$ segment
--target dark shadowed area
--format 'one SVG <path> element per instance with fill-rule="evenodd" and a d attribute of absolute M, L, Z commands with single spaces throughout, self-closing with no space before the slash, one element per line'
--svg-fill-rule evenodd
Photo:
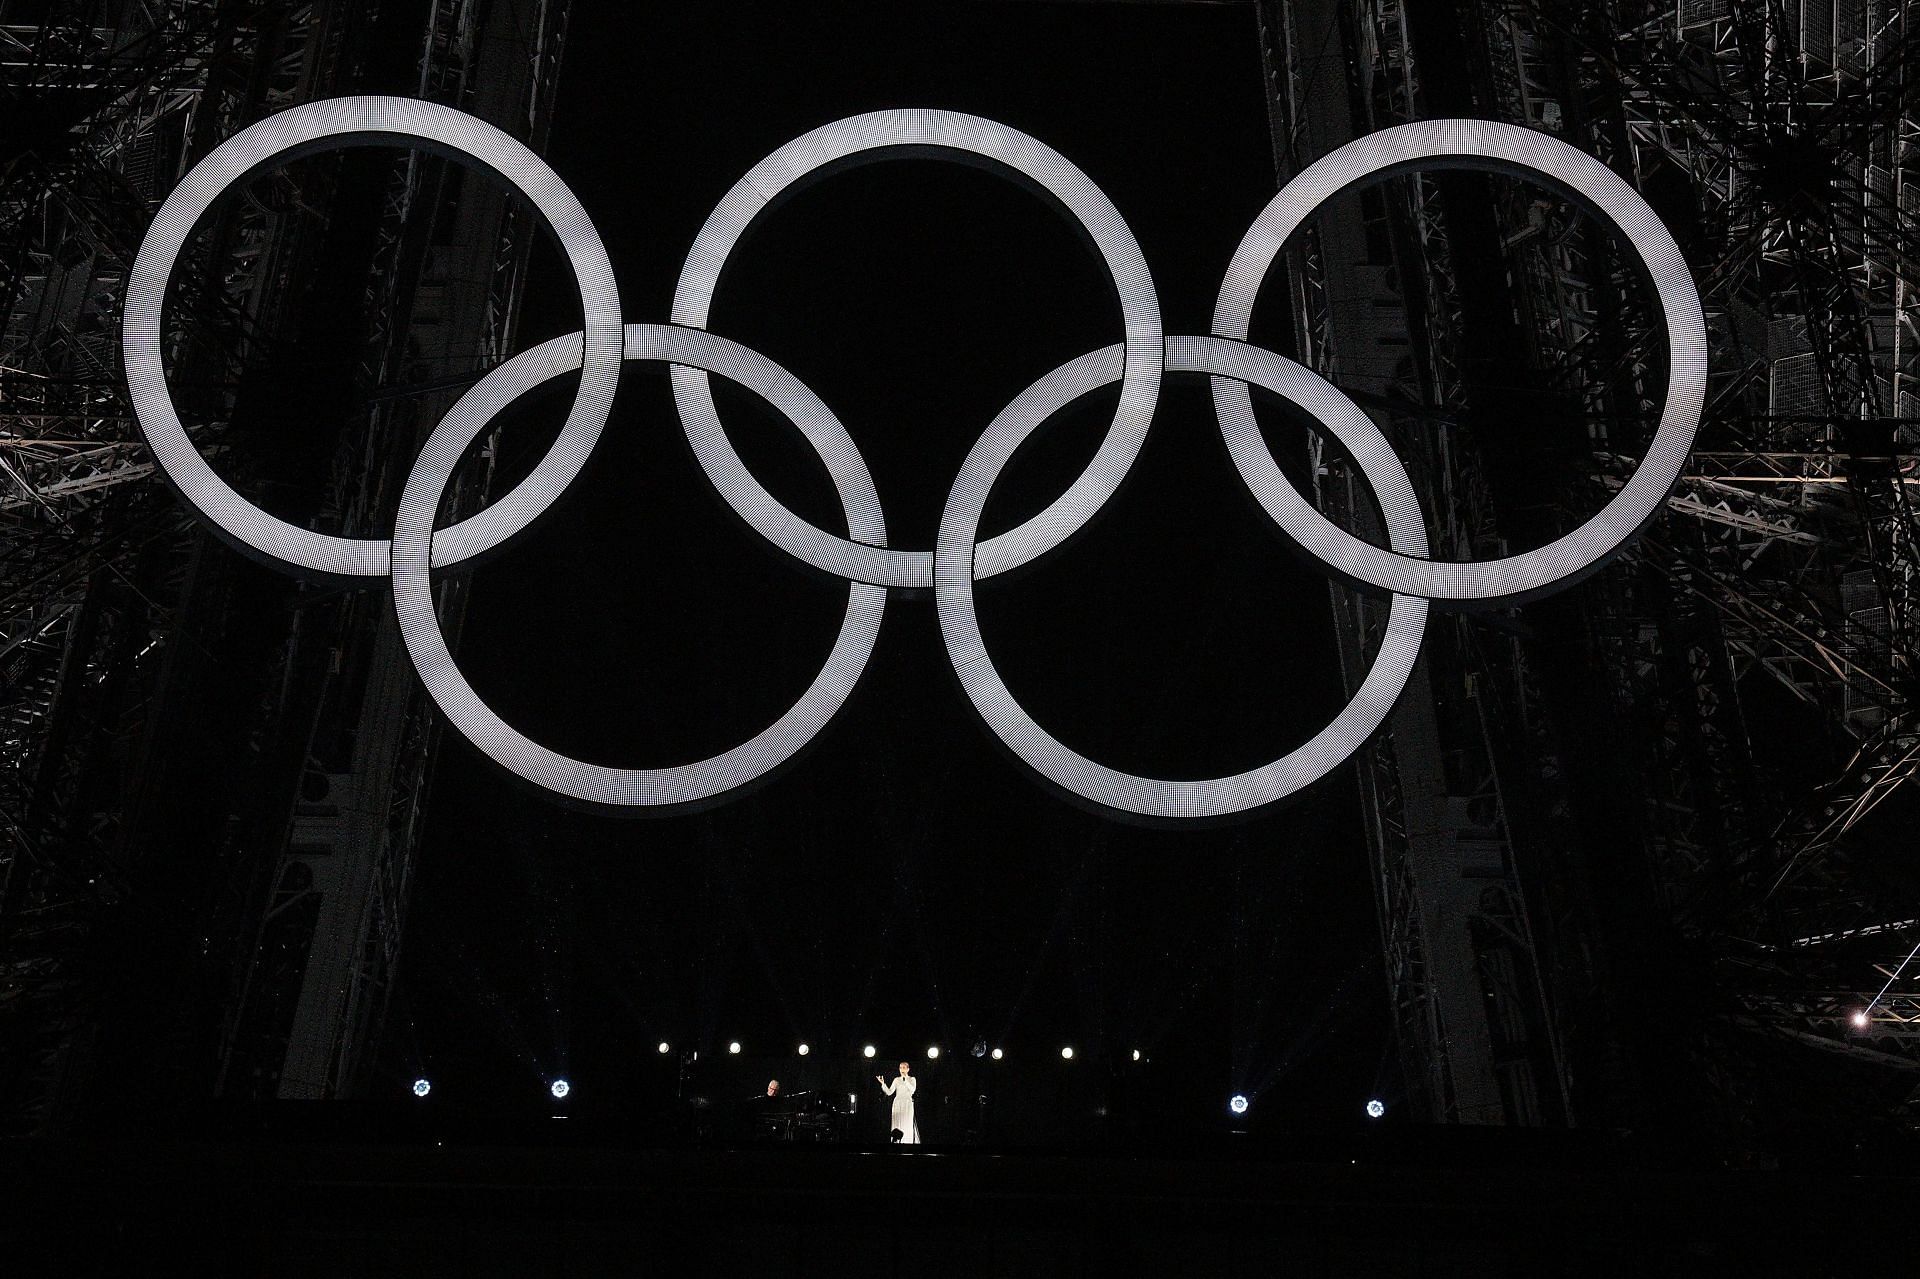
<path fill-rule="evenodd" d="M 1033 1125 L 1093 1122 L 1151 1070 L 1190 1120 L 1224 1121 L 1230 1092 L 1301 1117 L 1354 1112 L 1382 1083 L 1389 1027 L 1352 769 L 1299 801 L 1236 823 L 1176 830 L 1123 823 L 1052 794 L 984 730 L 951 674 L 930 600 L 894 592 L 872 663 L 840 716 L 801 758 L 753 791 L 706 811 L 636 821 L 561 809 L 450 737 L 443 750 L 386 1052 L 393 1087 L 426 1071 L 444 1097 L 538 1095 L 545 1079 L 568 1075 L 580 1101 L 675 1088 L 656 1044 L 703 1055 L 692 1088 L 745 1096 L 773 1073 L 809 1086 L 853 1087 L 872 1073 L 858 1046 L 917 1062 L 930 1136 L 958 1136 L 959 1055 L 977 1040 L 1005 1046 L 1014 1092 L 1048 1101 Z M 1103 187 L 1144 247 L 1169 333 L 1204 333 L 1227 257 L 1274 187 L 1252 10 L 1236 6 L 846 5 L 802 15 L 786 5 L 732 2 L 645 12 L 586 4 L 575 13 L 548 161 L 580 196 L 610 248 L 628 321 L 664 322 L 683 255 L 715 202 L 762 156 L 814 126 L 871 109 L 923 105 L 988 115 L 1049 143 Z M 847 588 L 782 557 L 726 509 L 692 459 L 660 367 L 628 363 L 609 432 L 567 500 L 513 550 L 478 572 L 459 655 L 477 691 L 539 742 L 602 764 L 657 767 L 717 754 L 771 722 L 807 687 L 832 642 Z M 904 157 L 828 175 L 765 214 L 724 275 L 710 327 L 787 367 L 839 414 L 872 467 L 893 546 L 930 547 L 952 476 L 991 417 L 1040 374 L 1121 336 L 1117 302 L 1099 261 L 1060 211 L 995 171 Z M 1324 580 L 1294 559 L 1230 467 L 1201 381 L 1169 378 L 1151 436 L 1124 489 L 1085 532 L 1023 572 L 979 586 L 983 628 L 999 669 L 1033 715 L 1069 745 L 1117 769 L 1189 779 L 1243 770 L 1305 741 L 1342 703 Z M 1059 416 L 1016 459 L 988 505 L 986 533 L 1006 529 L 1053 501 L 1091 457 L 1118 395 L 1111 388 Z M 722 418 L 756 475 L 802 516 L 844 533 L 826 474 L 796 435 L 746 392 L 720 384 Z M 555 254 L 542 258 L 519 346 L 578 328 L 578 301 Z M 564 379 L 512 411 L 500 461 L 513 474 L 537 457 L 571 393 Z M 1269 436 L 1297 475 L 1303 435 L 1276 416 Z M 731 1039 L 744 1046 L 730 1073 L 704 1070 Z M 1030 1131 L 1009 1099 L 997 1135 Z"/>

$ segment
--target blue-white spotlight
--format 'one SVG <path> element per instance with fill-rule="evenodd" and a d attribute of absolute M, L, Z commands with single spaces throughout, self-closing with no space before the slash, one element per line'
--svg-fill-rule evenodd
<path fill-rule="evenodd" d="M 663 1041 L 657 1045 L 657 1052 L 662 1055 L 668 1054 L 671 1050 L 670 1043 Z"/>
<path fill-rule="evenodd" d="M 412 1083 L 412 1093 L 419 1098 L 424 1098 L 429 1095 L 431 1088 L 430 1080 L 424 1078 L 419 1078 Z"/>
<path fill-rule="evenodd" d="M 797 1053 L 801 1056 L 806 1056 L 810 1054 L 810 1045 L 804 1042 L 798 1044 Z"/>
<path fill-rule="evenodd" d="M 1246 1113 L 1249 1107 L 1249 1102 L 1246 1096 L 1239 1094 L 1234 1094 L 1229 1100 L 1229 1108 L 1236 1116 Z"/>
<path fill-rule="evenodd" d="M 557 1100 L 566 1098 L 571 1090 L 570 1084 L 565 1078 L 554 1080 L 550 1086 L 551 1095 Z"/>
<path fill-rule="evenodd" d="M 728 1052 L 732 1055 L 736 1055 L 740 1054 L 742 1050 L 742 1044 L 738 1041 L 731 1041 L 728 1046 Z"/>
<path fill-rule="evenodd" d="M 1368 1116 L 1374 1119 L 1382 1118 L 1386 1110 L 1384 1103 L 1378 1099 L 1370 1099 L 1366 1104 L 1365 1109 Z"/>

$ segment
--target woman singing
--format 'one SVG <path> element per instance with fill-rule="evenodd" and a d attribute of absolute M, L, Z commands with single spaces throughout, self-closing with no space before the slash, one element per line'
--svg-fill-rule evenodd
<path fill-rule="evenodd" d="M 893 1140 L 901 1144 L 920 1144 L 920 1139 L 915 1118 L 913 1097 L 918 1084 L 910 1075 L 910 1062 L 903 1061 L 898 1064 L 898 1078 L 890 1083 L 882 1076 L 876 1076 L 876 1080 L 882 1084 L 883 1092 L 893 1097 L 890 1117 Z"/>

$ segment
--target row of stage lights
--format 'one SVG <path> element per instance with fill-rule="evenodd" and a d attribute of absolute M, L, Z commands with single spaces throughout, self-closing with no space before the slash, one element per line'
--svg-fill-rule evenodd
<path fill-rule="evenodd" d="M 973 1045 L 972 1055 L 977 1058 L 989 1058 L 994 1061 L 1004 1060 L 1004 1050 L 997 1046 L 988 1048 L 984 1040 Z M 930 1060 L 939 1060 L 943 1052 L 937 1044 L 926 1048 L 926 1057 Z M 861 1056 L 866 1059 L 874 1059 L 877 1055 L 876 1045 L 868 1044 L 861 1048 Z M 1069 1061 L 1075 1059 L 1075 1050 L 1070 1044 L 1059 1049 L 1061 1058 Z M 740 1055 L 744 1049 L 739 1041 L 730 1041 L 727 1047 L 728 1055 Z M 808 1042 L 800 1042 L 795 1051 L 798 1056 L 809 1056 L 813 1050 Z M 662 1040 L 657 1046 L 657 1053 L 664 1056 L 672 1052 L 672 1044 Z M 1139 1048 L 1131 1049 L 1130 1059 L 1135 1062 L 1146 1060 Z"/>
<path fill-rule="evenodd" d="M 551 1081 L 548 1092 L 557 1101 L 566 1099 L 572 1091 L 571 1082 L 563 1078 Z M 1236 1093 L 1229 1098 L 1228 1109 L 1236 1116 L 1245 1115 L 1250 1108 L 1250 1101 L 1245 1095 Z M 1384 1102 L 1376 1098 L 1367 1100 L 1364 1109 L 1369 1118 L 1379 1119 L 1384 1117 L 1386 1110 Z M 415 1080 L 411 1088 L 415 1097 L 424 1099 L 431 1094 L 431 1082 L 424 1077 Z M 863 1056 L 871 1058 L 876 1054 L 874 1048 L 870 1045 L 863 1048 Z M 928 1049 L 929 1058 L 938 1059 L 939 1051 L 937 1046 Z M 1073 1052 L 1070 1046 L 1062 1049 L 1063 1058 L 1071 1059 Z M 1001 1049 L 995 1048 L 990 1055 L 996 1060 L 1002 1059 Z M 803 1043 L 799 1047 L 799 1055 L 808 1055 L 809 1046 Z M 739 1045 L 734 1043 L 730 1045 L 730 1052 L 738 1053 Z M 1139 1050 L 1134 1050 L 1133 1060 L 1140 1060 Z M 663 1043 L 660 1050 L 669 1051 L 669 1046 Z"/>

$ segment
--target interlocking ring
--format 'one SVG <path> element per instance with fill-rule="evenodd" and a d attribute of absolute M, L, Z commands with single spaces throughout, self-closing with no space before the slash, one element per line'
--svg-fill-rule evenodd
<path fill-rule="evenodd" d="M 160 336 L 165 292 L 175 264 L 199 219 L 228 187 L 273 162 L 334 147 L 412 141 L 498 173 L 527 196 L 551 227 L 576 278 L 584 310 L 585 353 L 582 376 L 572 408 L 550 451 L 512 491 L 470 519 L 440 533 L 436 565 L 448 567 L 505 542 L 549 508 L 579 473 L 608 418 L 619 374 L 622 318 L 612 268 L 598 233 L 575 196 L 538 156 L 495 127 L 452 108 L 409 99 L 363 96 L 318 101 L 295 107 L 248 127 L 224 142 L 191 170 L 163 204 L 136 254 L 125 297 L 121 344 L 131 406 L 157 463 L 199 515 L 240 545 L 279 563 L 333 576 L 386 576 L 390 567 L 386 541 L 329 536 L 288 524 L 245 500 L 213 472 L 178 418 L 164 372 Z"/>
<path fill-rule="evenodd" d="M 448 108 L 396 98 L 349 98 L 300 106 L 234 136 L 194 169 L 164 205 L 139 253 L 129 285 L 123 345 L 134 412 L 162 467 L 199 515 L 242 546 L 297 570 L 345 576 L 391 575 L 401 635 L 429 694 L 458 730 L 504 768 L 567 798 L 629 812 L 710 801 L 792 759 L 838 712 L 871 658 L 889 588 L 932 587 L 944 643 L 963 689 L 990 730 L 1042 777 L 1107 809 L 1165 819 L 1246 813 L 1300 791 L 1349 759 L 1384 722 L 1416 662 L 1430 600 L 1505 601 L 1560 588 L 1604 562 L 1657 510 L 1689 453 L 1704 399 L 1705 335 L 1698 293 L 1671 237 L 1630 187 L 1596 161 L 1547 136 L 1484 121 L 1437 121 L 1396 127 L 1352 142 L 1312 165 L 1278 194 L 1249 228 L 1223 280 L 1210 336 L 1164 336 L 1145 258 L 1113 206 L 1085 174 L 1035 139 L 995 122 L 944 111 L 883 112 L 835 122 L 782 147 L 735 185 L 701 229 L 679 280 L 670 325 L 621 324 L 610 264 L 580 205 L 538 158 L 494 129 Z M 177 420 L 160 363 L 160 318 L 167 278 L 195 222 L 228 185 L 272 159 L 327 145 L 391 138 L 419 141 L 492 168 L 523 189 L 553 226 L 581 285 L 586 326 L 501 364 L 470 389 L 433 430 L 405 485 L 391 542 L 325 537 L 269 517 L 215 477 Z M 1504 559 L 1460 564 L 1430 561 L 1424 519 L 1408 476 L 1379 428 L 1345 396 L 1307 368 L 1244 341 L 1258 288 L 1286 241 L 1329 196 L 1366 179 L 1428 165 L 1500 167 L 1564 188 L 1628 236 L 1652 278 L 1670 340 L 1668 399 L 1647 456 L 1629 483 L 1592 519 L 1546 547 Z M 434 612 L 430 575 L 500 543 L 544 512 L 578 473 L 607 418 L 621 359 L 668 362 L 677 406 L 698 462 L 732 508 L 773 545 L 850 583 L 839 635 L 812 686 L 773 724 L 719 757 L 667 769 L 618 769 L 569 758 L 525 738 L 479 699 L 454 662 Z M 1305 745 L 1238 775 L 1190 782 L 1135 776 L 1093 762 L 1062 745 L 1020 708 L 989 658 L 975 614 L 974 582 L 1036 559 L 1071 536 L 1111 497 L 1140 452 L 1164 371 L 1208 375 L 1228 456 L 1266 514 L 1334 573 L 1392 593 L 1381 649 L 1350 702 Z M 872 476 L 847 430 L 815 395 L 767 357 L 704 330 L 714 293 L 731 251 L 769 201 L 823 167 L 906 149 L 984 158 L 1035 184 L 1081 222 L 1112 273 L 1121 301 L 1124 341 L 1064 363 L 1018 395 L 975 442 L 950 489 L 933 552 L 890 549 Z M 461 455 L 504 407 L 535 386 L 578 369 L 582 380 L 557 444 L 513 491 L 474 517 L 437 531 L 433 518 Z M 799 429 L 831 475 L 848 527 L 844 538 L 808 524 L 779 504 L 744 466 L 719 423 L 707 375 L 715 372 L 757 393 Z M 979 543 L 979 520 L 995 481 L 1021 443 L 1070 402 L 1118 380 L 1121 403 L 1092 463 L 1049 508 L 1012 531 Z M 1381 508 L 1389 546 L 1376 548 L 1329 522 L 1281 473 L 1254 420 L 1250 388 L 1258 385 L 1309 413 L 1352 454 Z"/>
<path fill-rule="evenodd" d="M 393 598 L 403 638 L 427 691 L 457 729 L 496 762 L 531 782 L 581 802 L 619 808 L 688 805 L 746 784 L 787 760 L 817 734 L 843 705 L 871 656 L 886 601 L 886 587 L 850 581 L 846 612 L 825 666 L 798 701 L 772 725 L 734 749 L 699 763 L 659 769 L 621 769 L 592 764 L 551 751 L 508 726 L 473 690 L 453 659 L 435 613 L 429 573 L 435 514 L 460 457 L 500 410 L 527 391 L 581 365 L 582 339 L 578 333 L 549 341 L 495 368 L 462 398 L 432 432 L 403 490 L 392 544 Z M 718 372 L 760 395 L 798 427 L 830 471 L 851 534 L 884 547 L 886 528 L 872 480 L 836 418 L 812 393 L 766 358 L 726 339 L 697 330 L 637 324 L 625 326 L 625 358 L 661 361 Z"/>
<path fill-rule="evenodd" d="M 1251 225 L 1231 260 L 1219 294 L 1212 327 L 1215 335 L 1245 340 L 1257 292 L 1273 261 L 1309 215 L 1337 192 L 1371 179 L 1418 168 L 1485 167 L 1539 180 L 1564 191 L 1623 233 L 1641 259 L 1654 285 L 1669 339 L 1669 380 L 1664 410 L 1646 456 L 1628 482 L 1598 514 L 1552 543 L 1518 555 L 1468 563 L 1437 562 L 1373 546 L 1336 526 L 1289 486 L 1268 512 L 1298 544 L 1338 574 L 1386 590 L 1448 600 L 1489 601 L 1517 599 L 1576 581 L 1618 550 L 1658 510 L 1677 480 L 1693 445 L 1704 401 L 1708 362 L 1704 318 L 1696 286 L 1675 241 L 1644 200 L 1607 167 L 1558 140 L 1516 126 L 1477 120 L 1437 120 L 1400 125 L 1357 139 L 1315 162 L 1279 192 Z M 1213 394 L 1221 420 L 1250 406 L 1246 383 L 1216 378 Z"/>
<path fill-rule="evenodd" d="M 782 147 L 757 165 L 723 198 L 697 236 L 676 288 L 672 322 L 704 328 L 725 263 L 760 212 L 800 181 L 830 166 L 900 153 L 980 158 L 1028 180 L 1067 211 L 1091 239 L 1109 271 L 1121 304 L 1126 357 L 1121 396 L 1108 432 L 1083 474 L 1050 507 L 980 547 L 977 572 L 985 578 L 1015 568 L 1052 549 L 1085 524 L 1117 490 L 1141 448 L 1156 405 L 1162 368 L 1162 328 L 1156 292 L 1138 243 L 1104 193 L 1070 161 L 1032 137 L 991 120 L 948 111 L 900 110 L 846 118 L 821 127 Z M 677 409 L 700 463 L 728 505 L 775 546 L 829 574 L 892 586 L 925 588 L 933 584 L 933 553 L 875 548 L 834 536 L 798 518 L 759 484 L 736 455 L 721 425 L 705 374 L 677 367 L 671 373 Z"/>
<path fill-rule="evenodd" d="M 1269 804 L 1314 783 L 1360 748 L 1383 721 L 1405 686 L 1417 658 L 1428 609 L 1424 598 L 1395 594 L 1380 649 L 1359 689 L 1334 720 L 1306 743 L 1276 760 L 1237 775 L 1204 780 L 1166 780 L 1126 774 L 1086 759 L 1051 736 L 1020 707 L 993 666 L 975 615 L 971 569 L 981 514 L 995 482 L 1014 453 L 1035 429 L 1067 404 L 1119 377 L 1119 348 L 1110 347 L 1063 365 L 1034 384 L 994 420 L 963 464 L 944 510 L 935 555 L 936 602 L 946 647 L 960 682 L 988 727 L 1024 761 L 1052 782 L 1093 802 L 1138 815 L 1171 818 L 1221 817 Z M 1379 500 L 1393 548 L 1407 554 L 1423 554 L 1428 549 L 1424 523 L 1408 474 L 1389 448 L 1374 447 L 1382 438 L 1373 423 L 1345 396 L 1309 370 L 1270 351 L 1211 337 L 1169 337 L 1166 369 L 1238 379 L 1280 395 L 1318 420 L 1352 453 Z M 1229 427 L 1237 461 L 1264 507 L 1286 482 L 1255 424 L 1249 411 Z"/>

